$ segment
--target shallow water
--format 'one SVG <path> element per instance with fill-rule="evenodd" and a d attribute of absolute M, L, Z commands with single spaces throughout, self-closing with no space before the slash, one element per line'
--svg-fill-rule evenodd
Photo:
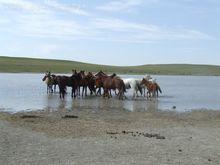
<path fill-rule="evenodd" d="M 90 109 L 97 111 L 105 109 L 115 111 L 113 110 L 139 111 L 162 110 L 173 110 L 181 112 L 196 109 L 205 109 L 220 110 L 220 77 L 210 76 L 154 76 L 161 87 L 163 92 L 158 99 L 151 100 L 147 100 L 143 97 L 139 97 L 135 100 L 132 99 L 132 91 L 130 90 L 126 93 L 127 99 L 123 101 L 118 100 L 117 98 L 103 99 L 102 97 L 90 96 L 83 98 L 72 99 L 70 95 L 70 88 L 68 91 L 65 101 L 60 100 L 58 93 L 54 94 L 46 94 L 46 86 L 44 82 L 42 82 L 43 74 L 16 74 L 0 73 L 0 111 L 6 111 L 13 112 L 44 109 L 55 110 L 58 108 L 65 108 L 69 110 L 77 110 Z M 129 77 L 142 78 L 142 75 L 120 75 L 124 78 Z"/>

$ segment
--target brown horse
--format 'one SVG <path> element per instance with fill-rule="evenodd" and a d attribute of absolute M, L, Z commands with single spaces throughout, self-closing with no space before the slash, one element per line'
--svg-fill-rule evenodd
<path fill-rule="evenodd" d="M 112 74 L 114 75 L 109 76 L 106 78 L 105 79 L 103 83 L 104 92 L 103 97 L 107 97 L 110 98 L 110 97 L 109 93 L 111 89 L 116 90 L 117 88 L 118 92 L 119 99 L 122 99 L 123 101 L 124 92 L 126 92 L 125 84 L 124 83 L 122 79 L 116 76 L 116 74 Z"/>
<path fill-rule="evenodd" d="M 103 88 L 103 84 L 105 80 L 108 76 L 108 75 L 101 71 L 100 71 L 96 74 L 95 75 L 95 88 L 97 89 L 98 87 L 98 90 L 96 94 L 102 95 L 101 94 L 101 88 Z"/>
<path fill-rule="evenodd" d="M 64 99 L 66 92 L 66 88 L 67 86 L 72 88 L 71 96 L 73 99 L 73 95 L 75 99 L 76 97 L 76 91 L 79 85 L 79 83 L 81 79 L 82 78 L 80 73 L 77 73 L 75 70 L 72 75 L 73 76 L 57 76 L 57 79 L 59 88 L 60 98 Z"/>
<path fill-rule="evenodd" d="M 87 76 L 86 74 L 86 78 L 88 83 L 88 87 L 90 91 L 90 95 L 94 94 L 93 93 L 93 91 L 96 95 L 95 82 L 95 77 L 91 72 L 88 72 Z"/>
<path fill-rule="evenodd" d="M 160 86 L 156 83 L 146 80 L 148 79 L 143 78 L 140 84 L 141 85 L 145 85 L 148 91 L 147 92 L 147 98 L 150 97 L 158 97 L 158 92 L 159 90 L 161 94 L 162 92 Z"/>
<path fill-rule="evenodd" d="M 94 88 L 95 84 L 95 76 L 90 72 L 89 71 L 87 75 L 86 76 L 85 71 L 80 71 L 81 76 L 82 78 L 79 83 L 79 89 L 78 87 L 79 94 L 80 96 L 80 87 L 83 87 L 82 92 L 82 98 L 85 92 L 85 96 L 87 96 L 87 87 L 89 88 L 91 96 L 92 95 L 94 91 L 95 94 L 95 86 Z"/>

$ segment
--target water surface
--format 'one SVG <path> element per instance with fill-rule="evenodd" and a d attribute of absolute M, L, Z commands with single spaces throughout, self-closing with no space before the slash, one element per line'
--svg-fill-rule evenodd
<path fill-rule="evenodd" d="M 17 112 L 22 111 L 46 109 L 51 110 L 55 110 L 58 108 L 65 108 L 69 110 L 76 110 L 91 109 L 95 111 L 106 109 L 114 111 L 120 110 L 131 111 L 139 111 L 162 110 L 174 110 L 179 112 L 197 109 L 205 109 L 220 110 L 220 77 L 210 76 L 154 76 L 161 87 L 163 92 L 158 99 L 151 100 L 147 100 L 143 97 L 139 97 L 135 100 L 132 99 L 132 91 L 130 90 L 126 93 L 127 99 L 123 101 L 118 100 L 117 98 L 103 99 L 102 97 L 90 96 L 86 98 L 82 98 L 72 99 L 70 95 L 70 88 L 68 91 L 65 101 L 60 100 L 58 93 L 54 94 L 46 94 L 46 86 L 44 82 L 42 82 L 43 74 L 26 74 L 22 73 L 16 74 L 0 73 L 0 107 L 1 111 Z M 142 79 L 143 75 L 120 75 L 124 78 L 131 77 Z"/>

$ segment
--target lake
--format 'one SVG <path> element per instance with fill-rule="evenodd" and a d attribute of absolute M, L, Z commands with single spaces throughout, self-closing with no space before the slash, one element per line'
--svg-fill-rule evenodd
<path fill-rule="evenodd" d="M 90 96 L 83 98 L 72 99 L 70 95 L 70 88 L 68 91 L 65 101 L 60 100 L 58 93 L 54 94 L 46 94 L 46 84 L 42 80 L 44 74 L 15 73 L 0 73 L 0 110 L 3 111 L 14 112 L 46 109 L 51 110 L 55 110 L 58 108 L 65 108 L 69 110 L 76 110 L 91 109 L 95 111 L 104 109 L 117 110 L 119 109 L 127 111 L 138 111 L 161 110 L 174 110 L 180 112 L 195 110 L 200 109 L 220 110 L 220 77 L 214 76 L 161 76 L 157 75 L 153 76 L 160 85 L 163 92 L 158 99 L 148 100 L 143 97 L 139 97 L 135 100 L 132 99 L 132 91 L 130 90 L 126 93 L 127 99 L 122 101 L 116 98 L 104 99 L 102 97 Z M 120 75 L 122 78 L 133 77 L 141 79 L 144 75 Z"/>

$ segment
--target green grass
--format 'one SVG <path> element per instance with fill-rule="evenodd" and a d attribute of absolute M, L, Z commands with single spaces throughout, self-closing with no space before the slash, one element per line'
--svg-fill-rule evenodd
<path fill-rule="evenodd" d="M 220 66 L 208 65 L 202 65 L 180 64 L 165 64 L 151 65 L 131 66 L 127 66 L 123 67 L 115 66 L 99 65 L 79 62 L 63 60 L 38 59 L 30 58 L 24 58 L 10 57 L 0 56 L 0 72 L 11 72 L 15 73 L 24 72 L 41 73 L 49 70 L 54 73 L 71 73 L 72 69 L 89 71 L 96 72 L 103 70 L 104 72 L 113 73 L 113 72 L 122 74 L 144 74 L 148 73 L 149 74 L 172 75 L 213 75 L 220 76 Z"/>

